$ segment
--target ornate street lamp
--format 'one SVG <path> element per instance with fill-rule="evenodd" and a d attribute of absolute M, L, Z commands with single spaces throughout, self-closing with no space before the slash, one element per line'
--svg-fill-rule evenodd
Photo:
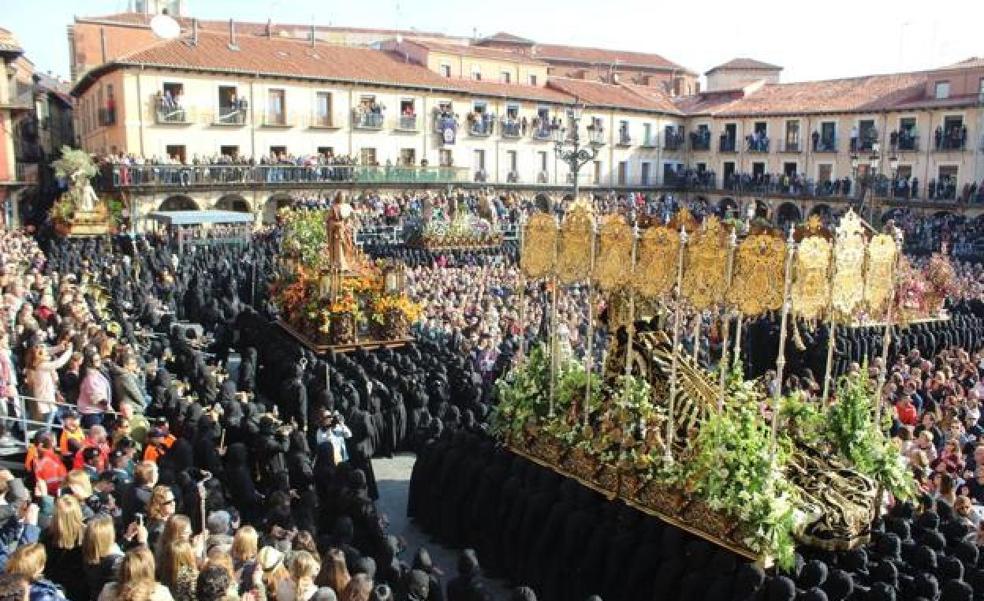
<path fill-rule="evenodd" d="M 579 134 L 579 123 L 584 108 L 578 101 L 567 109 L 568 125 L 569 129 L 560 127 L 554 130 L 555 153 L 556 157 L 566 164 L 573 179 L 573 193 L 574 201 L 577 201 L 579 193 L 579 172 L 582 167 L 596 158 L 599 150 L 593 145 L 582 146 Z"/>

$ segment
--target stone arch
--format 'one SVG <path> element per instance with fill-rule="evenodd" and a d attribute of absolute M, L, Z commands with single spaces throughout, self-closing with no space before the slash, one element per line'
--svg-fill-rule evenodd
<path fill-rule="evenodd" d="M 777 207 L 776 216 L 777 224 L 782 225 L 788 223 L 797 223 L 801 221 L 801 212 L 798 206 L 791 202 L 786 202 Z"/>
<path fill-rule="evenodd" d="M 738 204 L 733 197 L 724 197 L 719 200 L 717 204 L 718 211 L 722 218 L 728 217 L 730 215 L 741 217 L 736 215 L 740 209 Z"/>
<path fill-rule="evenodd" d="M 189 196 L 182 194 L 176 194 L 168 197 L 158 206 L 158 211 L 195 211 L 200 210 L 198 203 Z"/>
<path fill-rule="evenodd" d="M 829 217 L 832 213 L 831 207 L 827 204 L 823 203 L 820 203 L 813 206 L 809 213 L 810 216 L 815 215 L 822 217 Z"/>
<path fill-rule="evenodd" d="M 897 220 L 904 216 L 905 210 L 899 207 L 895 207 L 890 209 L 882 214 L 880 218 L 881 223 L 884 224 L 893 219 Z"/>
<path fill-rule="evenodd" d="M 278 210 L 292 203 L 292 199 L 289 195 L 280 193 L 270 196 L 264 204 L 262 220 L 264 224 L 272 224 L 276 222 L 276 217 Z"/>
<path fill-rule="evenodd" d="M 770 217 L 770 208 L 768 204 L 764 201 L 760 199 L 756 199 L 754 202 L 754 217 L 768 220 Z"/>
<path fill-rule="evenodd" d="M 214 208 L 220 210 L 225 210 L 239 212 L 250 213 L 252 210 L 248 201 L 242 196 L 238 194 L 225 194 L 216 201 Z"/>

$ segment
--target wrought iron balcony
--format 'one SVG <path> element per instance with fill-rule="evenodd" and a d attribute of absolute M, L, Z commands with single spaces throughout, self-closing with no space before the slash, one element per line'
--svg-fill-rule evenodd
<path fill-rule="evenodd" d="M 156 120 L 157 124 L 188 124 L 189 122 L 185 107 L 175 106 L 158 106 L 155 112 Z"/>
<path fill-rule="evenodd" d="M 814 139 L 813 146 L 813 152 L 818 153 L 837 153 L 837 139 L 834 137 L 819 137 Z"/>
<path fill-rule="evenodd" d="M 380 112 L 357 112 L 353 114 L 353 127 L 357 129 L 367 129 L 378 130 L 382 129 L 384 121 L 384 115 Z"/>
<path fill-rule="evenodd" d="M 413 114 L 401 114 L 397 124 L 397 130 L 410 132 L 418 130 L 417 121 L 417 115 Z"/>
<path fill-rule="evenodd" d="M 234 105 L 232 106 L 220 106 L 215 124 L 220 125 L 243 125 L 246 120 L 247 109 Z"/>
<path fill-rule="evenodd" d="M 800 153 L 802 149 L 800 143 L 797 141 L 784 141 L 780 144 L 779 153 Z"/>
<path fill-rule="evenodd" d="M 719 152 L 726 153 L 733 153 L 737 151 L 736 139 L 732 137 L 721 137 L 719 140 Z"/>
<path fill-rule="evenodd" d="M 516 119 L 503 119 L 501 122 L 501 130 L 503 138 L 516 139 L 521 137 L 522 133 L 522 129 L 521 122 Z"/>

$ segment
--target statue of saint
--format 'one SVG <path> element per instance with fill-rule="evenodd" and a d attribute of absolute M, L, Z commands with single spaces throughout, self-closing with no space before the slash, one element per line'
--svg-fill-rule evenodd
<path fill-rule="evenodd" d="M 357 252 L 354 239 L 354 228 L 351 222 L 354 209 L 340 193 L 335 196 L 332 206 L 328 212 L 325 220 L 327 249 L 329 254 L 329 261 L 331 266 L 343 272 L 353 271 L 358 263 Z"/>
<path fill-rule="evenodd" d="M 88 175 L 80 170 L 72 174 L 73 185 L 72 186 L 76 201 L 76 208 L 81 211 L 86 212 L 91 212 L 95 210 L 96 206 L 99 202 L 99 199 L 91 185 Z"/>

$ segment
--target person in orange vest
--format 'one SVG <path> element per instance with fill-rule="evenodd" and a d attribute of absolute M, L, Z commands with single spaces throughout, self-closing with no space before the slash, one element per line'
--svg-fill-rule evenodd
<path fill-rule="evenodd" d="M 111 449 L 107 441 L 108 435 L 104 427 L 100 425 L 93 425 L 89 430 L 88 436 L 83 440 L 82 447 L 75 453 L 73 465 L 73 470 L 82 469 L 86 466 L 84 455 L 84 450 L 91 448 L 95 448 L 98 452 L 95 462 L 96 474 L 105 470 L 108 463 L 109 453 Z"/>
<path fill-rule="evenodd" d="M 75 410 L 69 410 L 62 416 L 63 426 L 59 441 L 59 453 L 69 462 L 82 447 L 85 439 L 85 433 L 80 426 L 79 415 Z"/>
<path fill-rule="evenodd" d="M 37 456 L 33 462 L 31 471 L 35 474 L 36 481 L 45 483 L 49 495 L 56 495 L 62 484 L 67 474 L 65 465 L 55 448 L 53 436 L 49 433 L 43 433 L 38 437 L 37 450 Z"/>
<path fill-rule="evenodd" d="M 174 436 L 169 434 L 164 428 L 157 427 L 150 430 L 147 435 L 147 444 L 144 453 L 143 460 L 157 463 L 162 456 L 167 452 L 176 440 Z"/>

